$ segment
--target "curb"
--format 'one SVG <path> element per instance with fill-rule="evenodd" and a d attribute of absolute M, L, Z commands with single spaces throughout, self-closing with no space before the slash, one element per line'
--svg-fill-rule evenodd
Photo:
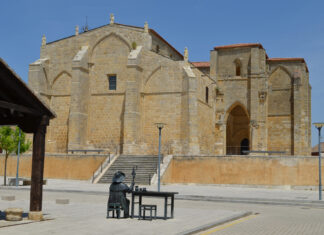
<path fill-rule="evenodd" d="M 256 198 L 242 198 L 222 197 L 208 196 L 188 195 L 177 195 L 174 199 L 183 200 L 204 201 L 224 202 L 235 203 L 259 204 L 271 205 L 275 205 L 306 206 L 321 208 L 324 208 L 324 201 L 320 201 L 304 200 L 303 201 L 299 200 L 276 199 Z"/>
<path fill-rule="evenodd" d="M 203 225 L 189 230 L 182 232 L 176 234 L 178 235 L 189 235 L 193 234 L 218 226 L 232 221 L 237 220 L 250 215 L 253 213 L 251 212 L 244 212 L 237 214 L 220 220 Z"/>
<path fill-rule="evenodd" d="M 181 200 L 206 201 L 219 202 L 237 203 L 256 204 L 273 205 L 304 206 L 320 208 L 324 208 L 324 201 L 304 200 L 295 200 L 281 199 L 259 198 L 247 198 L 225 197 L 210 196 L 188 195 L 176 195 L 174 199 Z M 80 193 L 90 195 L 109 195 L 109 191 L 95 191 L 87 190 L 89 191 L 84 190 L 52 189 L 43 189 L 44 192 L 53 192 L 76 193 Z M 0 187 L 0 189 L 9 190 L 17 190 L 27 191 L 31 190 L 28 188 L 4 187 Z"/>

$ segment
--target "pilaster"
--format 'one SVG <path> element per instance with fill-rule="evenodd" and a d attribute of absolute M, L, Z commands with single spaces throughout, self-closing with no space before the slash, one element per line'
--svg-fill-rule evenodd
<path fill-rule="evenodd" d="M 302 121 L 302 109 L 303 111 L 301 96 L 302 98 L 301 89 L 302 91 L 301 82 L 301 78 L 299 77 L 293 77 L 293 102 L 292 123 L 293 133 L 292 150 L 292 155 L 303 155 L 302 146 L 303 148 L 302 140 L 303 142 L 303 136 L 302 132 L 303 128 Z"/>
<path fill-rule="evenodd" d="M 90 96 L 89 66 L 88 61 L 88 46 L 83 46 L 73 59 L 72 64 L 72 72 L 71 95 L 71 101 L 69 119 L 68 145 L 68 149 L 80 149 L 86 147 L 87 135 L 88 109 L 88 105 Z"/>
<path fill-rule="evenodd" d="M 251 48 L 251 54 L 250 75 L 249 79 L 250 79 L 249 105 L 250 121 L 250 150 L 259 151 L 263 150 L 263 151 L 267 150 L 267 127 L 266 123 L 267 117 L 267 106 L 266 104 L 267 92 L 265 72 L 265 54 L 264 50 L 256 47 L 257 48 Z"/>
<path fill-rule="evenodd" d="M 128 76 L 126 84 L 125 97 L 124 125 L 123 154 L 138 154 L 140 151 L 140 143 L 141 129 L 140 125 L 141 121 L 140 106 L 140 78 L 142 70 L 140 66 L 140 53 L 143 47 L 139 46 L 136 49 L 131 51 L 128 57 L 127 72 Z"/>
<path fill-rule="evenodd" d="M 36 94 L 40 94 L 43 95 L 48 93 L 48 80 L 47 75 L 48 71 L 49 61 L 46 57 L 45 59 L 39 59 L 33 63 L 29 65 L 28 83 L 31 88 L 33 89 Z M 40 96 L 47 104 L 49 103 L 49 99 L 45 96 Z"/>
<path fill-rule="evenodd" d="M 188 120 L 187 118 L 188 124 L 187 126 L 188 130 L 188 147 L 187 151 L 184 152 L 184 154 L 191 155 L 198 155 L 200 151 L 199 149 L 198 134 L 198 113 L 197 92 L 197 79 L 195 75 L 189 66 L 190 65 L 186 65 L 183 67 L 184 71 L 184 79 L 187 80 L 188 84 L 187 98 L 188 100 Z"/>

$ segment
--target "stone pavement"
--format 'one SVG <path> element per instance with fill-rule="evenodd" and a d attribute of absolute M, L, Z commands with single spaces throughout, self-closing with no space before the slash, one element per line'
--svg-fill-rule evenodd
<path fill-rule="evenodd" d="M 106 220 L 105 213 L 109 185 L 97 184 L 92 184 L 88 181 L 62 180 L 49 179 L 47 185 L 44 186 L 43 211 L 45 218 L 53 220 L 16 226 L 6 227 L 5 221 L 0 219 L 0 233 L 11 234 L 43 234 L 47 233 L 56 234 L 174 234 L 182 234 L 203 227 L 215 225 L 228 220 L 241 217 L 250 211 L 257 212 L 252 208 L 258 208 L 251 204 L 297 205 L 307 205 L 317 208 L 324 208 L 323 202 L 317 202 L 318 191 L 304 190 L 294 190 L 282 188 L 259 188 L 207 185 L 161 185 L 161 191 L 175 191 L 180 193 L 175 199 L 183 199 L 175 201 L 175 218 L 168 220 L 140 221 L 136 219 Z M 29 207 L 29 186 L 9 187 L 0 187 L 1 196 L 15 195 L 16 199 L 12 201 L 0 200 L 0 209 L 3 210 L 9 207 L 22 207 L 26 213 Z M 146 199 L 145 203 L 153 203 L 158 205 L 158 215 L 162 216 L 163 201 L 158 199 Z M 223 207 L 219 206 L 230 202 L 244 203 L 244 207 L 229 206 Z M 55 203 L 56 199 L 69 199 L 70 203 L 65 205 Z M 157 185 L 151 185 L 147 189 L 157 190 Z"/>
<path fill-rule="evenodd" d="M 191 231 L 204 225 L 208 225 L 239 218 L 245 215 L 246 211 L 219 209 L 212 203 L 204 203 L 192 201 L 176 200 L 175 205 L 175 218 L 166 220 L 159 219 L 151 221 L 138 220 L 137 218 L 131 219 L 106 219 L 106 208 L 107 196 L 102 194 L 93 194 L 62 192 L 52 192 L 44 191 L 43 206 L 43 212 L 47 221 L 37 222 L 26 224 L 22 224 L 15 226 L 9 226 L 16 223 L 0 220 L 0 234 L 62 234 L 187 234 L 187 231 Z M 17 200 L 11 201 L 0 200 L 0 208 L 17 207 L 21 207 L 24 211 L 28 212 L 29 204 L 29 190 L 6 190 L 2 188 L 0 193 L 3 195 L 15 194 Z M 155 199 L 143 199 L 143 202 L 150 204 L 156 204 L 158 208 L 158 216 L 162 216 L 163 201 Z M 56 204 L 56 199 L 69 199 L 69 204 Z"/>
<path fill-rule="evenodd" d="M 261 203 L 263 202 L 267 204 L 272 203 L 286 203 L 290 204 L 299 203 L 315 204 L 320 206 L 324 206 L 324 202 L 318 202 L 318 191 L 316 187 L 315 190 L 293 189 L 287 186 L 261 187 L 254 187 L 238 185 L 209 185 L 187 184 L 171 184 L 169 185 L 161 185 L 161 191 L 165 191 L 180 192 L 176 197 L 178 199 L 203 200 L 215 200 L 220 201 Z M 70 192 L 79 192 L 101 194 L 107 195 L 109 184 L 93 184 L 89 181 L 69 180 L 49 179 L 47 184 L 43 187 L 45 191 Z M 148 186 L 140 186 L 145 187 L 149 190 L 157 190 L 157 185 L 152 185 Z M 29 186 L 19 186 L 19 189 L 29 189 Z M 0 182 L 2 182 L 2 178 L 0 176 Z M 17 187 L 9 187 L 13 189 Z"/>

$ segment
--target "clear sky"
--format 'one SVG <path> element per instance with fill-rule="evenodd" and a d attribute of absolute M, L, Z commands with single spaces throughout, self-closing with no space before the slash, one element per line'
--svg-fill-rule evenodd
<path fill-rule="evenodd" d="M 306 60 L 310 73 L 310 81 L 312 88 L 312 122 L 324 120 L 324 0 L 266 0 L 175 0 L 171 1 L 167 0 L 63 0 L 1 0 L 0 11 L 0 55 L 27 83 L 28 79 L 28 65 L 38 59 L 39 55 L 42 35 L 45 34 L 48 42 L 75 34 L 75 25 L 84 26 L 87 16 L 89 28 L 95 28 L 109 23 L 109 14 L 114 13 L 116 23 L 143 26 L 145 21 L 181 53 L 188 46 L 190 61 L 209 61 L 209 52 L 214 46 L 238 43 L 252 43 L 257 42 L 263 45 L 269 57 L 302 57 Z M 312 146 L 318 143 L 318 131 L 312 126 Z"/>

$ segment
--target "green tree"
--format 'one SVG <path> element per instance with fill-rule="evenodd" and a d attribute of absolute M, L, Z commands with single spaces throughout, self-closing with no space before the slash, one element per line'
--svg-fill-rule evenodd
<path fill-rule="evenodd" d="M 0 128 L 0 148 L 5 151 L 4 175 L 4 184 L 6 187 L 6 178 L 7 164 L 7 160 L 9 155 L 14 152 L 18 155 L 18 147 L 19 139 L 20 139 L 20 154 L 21 153 L 28 151 L 31 145 L 31 142 L 25 139 L 25 133 L 21 132 L 21 134 L 20 138 L 19 137 L 19 129 L 17 126 L 15 129 L 11 129 L 13 128 L 6 126 L 4 126 Z"/>

